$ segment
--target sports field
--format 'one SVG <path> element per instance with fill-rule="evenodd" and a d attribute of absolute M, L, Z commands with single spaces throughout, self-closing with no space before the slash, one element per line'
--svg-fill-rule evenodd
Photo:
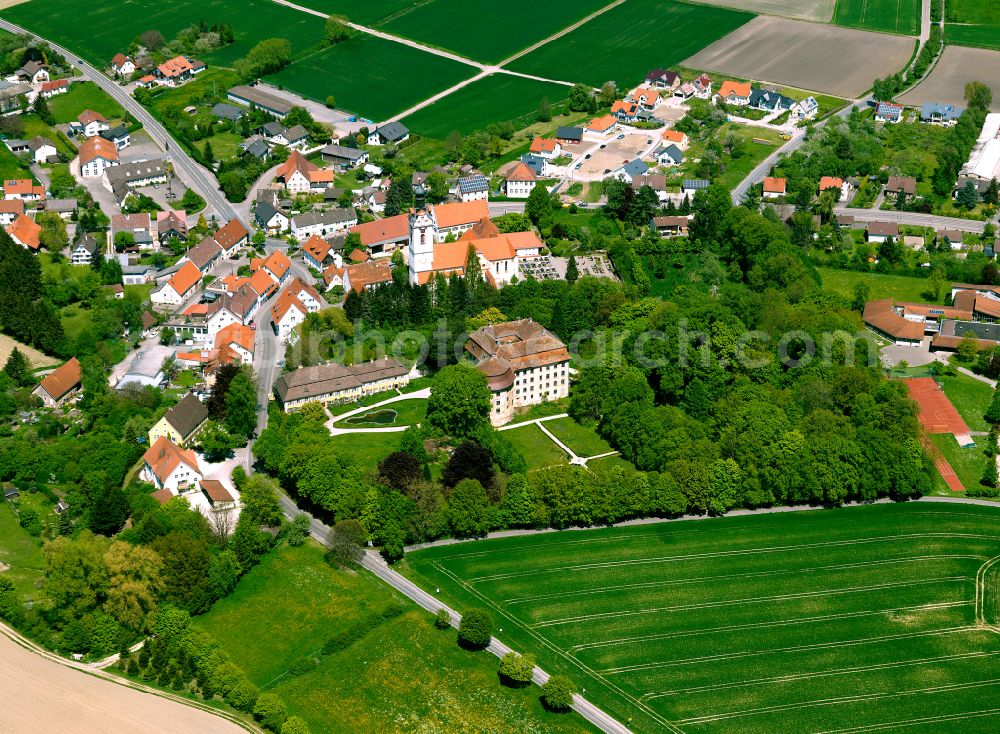
<path fill-rule="evenodd" d="M 754 16 L 749 13 L 708 5 L 695 5 L 674 0 L 628 0 L 623 3 L 565 35 L 520 58 L 508 67 L 513 70 L 556 79 L 584 82 L 598 86 L 609 80 L 615 80 L 621 88 L 633 86 L 645 76 L 651 68 L 669 68 L 751 20 Z"/>
<path fill-rule="evenodd" d="M 493 63 L 500 61 L 540 40 L 545 39 L 609 4 L 612 0 L 549 0 L 542 6 L 535 0 L 509 0 L 503 3 L 489 2 L 476 3 L 472 9 L 468 0 L 430 0 L 430 2 L 413 4 L 412 10 L 397 14 L 387 21 L 377 24 L 380 30 L 447 49 L 476 60 Z"/>
<path fill-rule="evenodd" d="M 837 0 L 833 21 L 837 25 L 868 30 L 909 35 L 919 34 L 921 8 L 920 0 Z"/>
<path fill-rule="evenodd" d="M 203 20 L 210 25 L 224 22 L 232 25 L 237 38 L 235 43 L 205 56 L 205 62 L 227 65 L 246 54 L 253 45 L 265 38 L 281 37 L 290 40 L 295 57 L 323 43 L 323 23 L 321 19 L 267 0 L 180 0 L 171 4 L 155 0 L 129 0 L 124 4 L 115 0 L 63 0 L 57 3 L 50 0 L 32 0 L 5 12 L 6 19 L 69 48 L 100 68 L 107 66 L 114 54 L 121 51 L 138 35 L 147 30 L 156 29 L 169 41 L 183 28 Z"/>
<path fill-rule="evenodd" d="M 405 118 L 404 122 L 413 131 L 429 137 L 443 139 L 456 130 L 464 135 L 484 128 L 490 123 L 510 120 L 526 124 L 532 121 L 541 100 L 547 98 L 554 104 L 565 99 L 568 93 L 568 87 L 507 75 L 492 75 L 463 88 Z"/>
<path fill-rule="evenodd" d="M 516 537 L 432 548 L 409 554 L 402 570 L 426 588 L 437 588 L 460 609 L 481 605 L 494 613 L 506 644 L 536 653 L 543 668 L 572 676 L 594 702 L 638 732 L 756 732 L 995 731 L 1000 691 L 1000 631 L 995 627 L 999 562 L 976 578 L 991 559 L 1000 560 L 1000 507 L 909 503 L 680 522 Z"/>
<path fill-rule="evenodd" d="M 408 46 L 368 35 L 359 34 L 349 41 L 324 49 L 297 60 L 278 73 L 267 78 L 269 82 L 323 103 L 330 94 L 335 97 L 337 107 L 380 121 L 405 110 L 419 102 L 475 74 L 474 67 L 420 51 Z M 312 17 L 299 13 L 304 18 Z"/>

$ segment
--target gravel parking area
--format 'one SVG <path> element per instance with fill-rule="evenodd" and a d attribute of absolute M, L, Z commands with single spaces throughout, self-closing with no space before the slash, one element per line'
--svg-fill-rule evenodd
<path fill-rule="evenodd" d="M 596 150 L 590 159 L 583 161 L 583 165 L 578 172 L 585 178 L 601 178 L 606 175 L 605 171 L 613 171 L 634 158 L 649 147 L 648 141 L 661 133 L 655 130 L 651 130 L 648 135 L 631 134 L 620 140 L 615 139 L 606 144 L 606 148 Z"/>

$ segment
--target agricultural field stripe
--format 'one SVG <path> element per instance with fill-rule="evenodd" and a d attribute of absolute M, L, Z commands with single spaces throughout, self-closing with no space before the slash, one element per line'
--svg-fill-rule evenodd
<path fill-rule="evenodd" d="M 639 526 L 621 524 L 610 529 L 626 532 L 594 536 L 607 528 L 594 528 L 572 531 L 592 536 L 574 540 L 551 541 L 547 536 L 568 531 L 546 531 L 533 535 L 520 535 L 513 539 L 521 541 L 517 550 L 548 549 L 565 546 L 592 545 L 607 543 L 621 543 L 624 537 L 630 540 L 648 537 L 659 538 L 664 534 L 662 530 L 639 530 Z M 802 517 L 797 519 L 798 528 L 805 530 L 816 530 L 826 528 L 843 528 L 843 520 L 826 518 L 827 513 L 822 511 L 806 510 L 814 515 L 808 518 Z M 672 529 L 666 534 L 670 539 L 675 540 L 685 536 L 701 536 L 706 538 L 718 534 L 728 534 L 732 531 L 726 523 L 715 526 L 704 526 L 689 530 Z M 951 513 L 922 508 L 919 514 L 913 516 L 910 520 L 932 519 L 938 517 L 950 519 L 957 517 L 968 517 L 979 521 L 983 517 L 975 513 L 955 511 Z M 497 551 L 491 549 L 447 554 L 446 559 L 450 561 L 476 557 L 495 556 Z M 644 525 L 677 525 L 689 520 L 663 519 L 655 522 L 642 521 Z M 850 505 L 840 509 L 847 510 L 881 506 L 877 504 L 871 505 Z M 759 519 L 765 517 L 780 518 L 782 512 L 755 516 Z M 864 520 L 875 521 L 877 516 Z M 887 503 L 884 507 L 894 507 Z M 731 516 L 735 519 L 740 516 Z"/>
<path fill-rule="evenodd" d="M 791 674 L 732 682 L 713 684 L 646 693 L 641 697 L 645 700 L 652 700 L 665 697 L 757 686 L 789 683 L 817 678 L 831 677 L 925 665 L 934 665 L 940 663 L 1000 656 L 1000 650 L 995 651 L 979 651 L 894 662 Z"/>
<path fill-rule="evenodd" d="M 681 659 L 650 662 L 600 670 L 602 674 L 611 675 L 702 663 L 762 656 L 778 653 L 787 653 L 861 646 L 899 640 L 946 636 L 958 633 L 967 633 L 976 628 L 966 626 L 955 627 L 847 640 L 842 640 L 750 651 L 743 651 Z"/>
<path fill-rule="evenodd" d="M 855 727 L 851 728 L 821 731 L 814 734 L 860 734 L 864 732 L 870 732 L 913 727 L 917 725 L 959 721 L 975 718 L 1000 715 L 1000 708 L 927 717 Z"/>
<path fill-rule="evenodd" d="M 520 628 L 554 654 L 586 674 L 631 704 L 668 730 L 674 734 L 683 734 L 685 733 L 654 710 L 646 703 L 605 678 L 597 672 L 556 645 L 546 637 L 522 622 L 511 613 L 462 579 L 436 562 L 431 563 L 442 575 L 449 578 L 459 586 L 514 625 Z"/>
<path fill-rule="evenodd" d="M 570 653 L 591 649 L 620 646 L 624 644 L 646 642 L 729 632 L 739 630 L 788 626 L 863 617 L 918 611 L 931 611 L 966 606 L 970 602 L 961 601 L 874 610 L 867 610 L 789 619 L 765 621 L 690 630 L 685 630 L 632 637 L 591 642 L 569 647 Z"/>
<path fill-rule="evenodd" d="M 910 689 L 876 693 L 861 694 L 770 706 L 689 718 L 680 721 L 681 724 L 698 724 L 709 723 L 736 718 L 816 707 L 865 702 L 891 698 L 949 692 L 955 690 L 964 690 L 992 686 L 1000 684 L 1000 678 L 976 681 L 955 683 L 918 689 Z"/>
<path fill-rule="evenodd" d="M 726 600 L 632 610 L 619 610 L 543 621 L 530 625 L 535 628 L 541 628 L 601 619 L 644 615 L 662 612 L 670 612 L 722 607 L 831 596 L 880 590 L 946 583 L 964 582 L 969 580 L 962 576 L 950 576 L 906 581 L 888 582 L 878 584 L 775 595 Z"/>
<path fill-rule="evenodd" d="M 526 602 L 545 601 L 566 598 L 572 598 L 637 589 L 681 585 L 691 583 L 710 582 L 736 578 L 741 579 L 811 573 L 822 571 L 855 569 L 920 561 L 943 560 L 978 560 L 982 556 L 954 554 L 956 555 L 936 555 L 909 557 L 876 561 L 853 563 L 742 573 L 725 574 L 714 576 L 705 576 L 608 586 L 598 588 L 504 599 L 503 603 L 512 605 Z"/>
<path fill-rule="evenodd" d="M 812 543 L 731 550 L 683 555 L 662 556 L 618 561 L 561 566 L 517 572 L 475 577 L 467 580 L 471 583 L 501 580 L 541 574 L 602 568 L 617 568 L 627 566 L 682 561 L 701 558 L 714 558 L 784 552 L 805 549 L 862 545 L 873 543 L 927 538 L 968 539 L 979 539 L 994 540 L 995 536 L 966 533 L 912 533 L 892 536 L 880 536 L 848 540 L 816 542 Z"/>

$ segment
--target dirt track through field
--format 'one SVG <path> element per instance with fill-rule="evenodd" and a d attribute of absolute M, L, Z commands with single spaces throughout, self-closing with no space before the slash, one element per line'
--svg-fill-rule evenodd
<path fill-rule="evenodd" d="M 904 68 L 914 49 L 914 40 L 910 38 L 767 16 L 758 17 L 684 61 L 683 66 L 795 87 L 854 99 L 870 88 L 874 79 L 894 74 Z"/>
<path fill-rule="evenodd" d="M 243 728 L 211 714 L 155 695 L 143 693 L 64 666 L 25 649 L 4 635 L 0 635 L 0 678 L 4 683 L 0 688 L 0 730 L 7 732 L 59 732 L 63 734 L 159 734 L 166 731 L 176 734 L 247 734 Z"/>
<path fill-rule="evenodd" d="M 818 22 L 827 23 L 832 20 L 837 0 L 689 0 L 694 3 L 726 7 L 761 14 L 765 14 Z"/>

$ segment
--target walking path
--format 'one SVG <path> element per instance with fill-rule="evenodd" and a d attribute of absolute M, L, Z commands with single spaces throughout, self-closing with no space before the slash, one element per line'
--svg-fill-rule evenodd
<path fill-rule="evenodd" d="M 553 434 L 544 424 L 544 422 L 570 417 L 567 412 L 502 426 L 496 430 L 505 431 L 535 425 L 568 456 L 570 465 L 586 466 L 589 461 L 620 454 L 615 450 L 592 456 L 583 457 L 578 455 L 567 445 Z"/>
<path fill-rule="evenodd" d="M 335 427 L 334 424 L 354 416 L 382 408 L 401 401 L 413 399 L 428 399 L 430 395 L 430 388 L 425 388 L 414 392 L 399 394 L 369 406 L 363 406 L 335 416 L 326 411 L 332 417 L 325 424 L 332 436 L 356 433 L 380 433 L 403 432 L 409 426 L 398 426 L 378 428 L 343 428 Z"/>
<path fill-rule="evenodd" d="M 957 371 L 963 374 L 986 384 L 995 389 L 997 385 L 997 381 L 988 378 L 982 375 L 980 375 L 966 368 L 960 366 L 957 367 Z"/>

